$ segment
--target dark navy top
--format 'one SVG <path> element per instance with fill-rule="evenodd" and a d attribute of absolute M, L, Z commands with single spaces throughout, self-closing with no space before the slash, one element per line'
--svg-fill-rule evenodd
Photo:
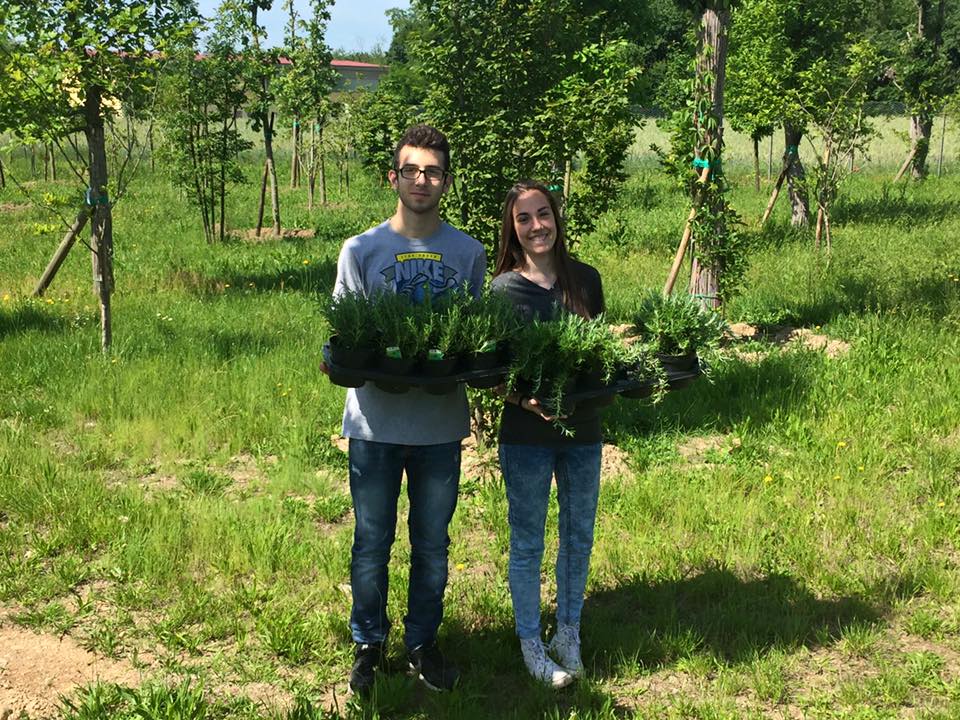
<path fill-rule="evenodd" d="M 563 423 L 574 432 L 572 437 L 565 436 L 550 422 L 546 421 L 536 414 L 511 403 L 504 403 L 499 434 L 499 443 L 512 444 L 558 446 L 596 443 L 601 441 L 600 418 L 596 407 L 577 408 Z M 517 272 L 508 271 L 491 280 L 491 289 L 505 294 L 512 300 L 526 320 L 554 318 L 562 303 L 562 293 L 558 287 L 547 289 L 525 278 Z M 576 286 L 582 289 L 587 309 L 592 318 L 604 311 L 604 303 L 601 279 L 596 269 L 583 263 L 571 260 L 571 269 Z"/>

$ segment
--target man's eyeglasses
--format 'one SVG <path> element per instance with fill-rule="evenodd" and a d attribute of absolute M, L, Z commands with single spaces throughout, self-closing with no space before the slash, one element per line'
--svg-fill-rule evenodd
<path fill-rule="evenodd" d="M 449 173 L 445 170 L 437 166 L 428 166 L 423 168 L 413 165 L 405 165 L 395 170 L 399 176 L 405 180 L 414 181 L 418 179 L 421 174 L 425 175 L 427 180 L 434 183 L 442 181 Z"/>

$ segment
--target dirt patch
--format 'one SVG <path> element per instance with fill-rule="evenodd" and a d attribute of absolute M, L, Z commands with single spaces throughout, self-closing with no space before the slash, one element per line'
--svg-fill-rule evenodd
<path fill-rule="evenodd" d="M 609 444 L 604 444 L 602 448 L 601 473 L 601 477 L 605 478 L 616 477 L 630 477 L 633 473 L 630 466 L 630 462 L 628 454 L 615 445 Z"/>
<path fill-rule="evenodd" d="M 21 212 L 28 210 L 31 206 L 27 203 L 22 203 L 4 202 L 0 204 L 0 212 L 8 213 Z"/>
<path fill-rule="evenodd" d="M 256 243 L 273 242 L 288 239 L 313 239 L 316 234 L 315 229 L 291 228 L 281 230 L 281 234 L 277 235 L 272 232 L 272 228 L 263 228 L 258 236 L 255 228 L 241 230 L 231 230 L 228 234 L 232 237 L 242 241 Z"/>
<path fill-rule="evenodd" d="M 461 477 L 476 478 L 484 483 L 495 480 L 499 477 L 499 468 L 497 452 L 495 447 L 485 447 L 479 444 L 475 436 L 471 435 L 463 441 L 461 455 Z"/>
<path fill-rule="evenodd" d="M 830 358 L 839 357 L 849 352 L 851 346 L 847 342 L 824 335 L 808 328 L 797 328 L 789 326 L 772 326 L 763 328 L 746 323 L 734 323 L 729 326 L 727 336 L 728 343 L 733 346 L 733 354 L 747 361 L 758 361 L 767 355 L 765 351 L 756 349 L 748 350 L 735 348 L 737 343 L 745 341 L 755 341 L 768 344 L 772 349 L 795 345 L 811 350 L 822 351 Z"/>
<path fill-rule="evenodd" d="M 727 456 L 737 451 L 742 445 L 740 438 L 726 435 L 712 435 L 691 438 L 677 446 L 677 452 L 685 462 L 690 464 L 705 465 L 710 464 L 710 456 Z"/>
<path fill-rule="evenodd" d="M 77 687 L 94 681 L 113 682 L 128 686 L 137 686 L 142 676 L 129 663 L 107 659 L 85 650 L 69 637 L 60 639 L 13 626 L 0 615 L 0 718 L 35 718 L 48 717 L 56 710 L 59 695 L 72 693 Z"/>

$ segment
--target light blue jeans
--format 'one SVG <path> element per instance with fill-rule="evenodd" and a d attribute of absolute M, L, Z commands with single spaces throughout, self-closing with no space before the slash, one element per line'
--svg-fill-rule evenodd
<path fill-rule="evenodd" d="M 540 576 L 544 547 L 545 526 L 552 476 L 556 475 L 559 510 L 559 549 L 556 566 L 557 598 L 557 623 L 579 626 L 593 541 L 595 520 L 598 501 L 601 460 L 601 443 L 553 448 L 541 446 L 501 444 L 499 448 L 500 466 L 505 480 L 509 509 L 508 515 L 510 530 L 509 581 L 517 633 L 520 639 L 540 637 Z"/>
<path fill-rule="evenodd" d="M 408 528 L 411 548 L 408 598 L 404 640 L 408 651 L 435 639 L 443 614 L 443 600 L 448 574 L 448 527 L 457 504 L 460 473 L 461 445 L 459 441 L 439 445 L 408 446 L 349 439 L 350 486 L 355 515 L 354 539 L 351 557 L 351 584 L 353 600 L 350 623 L 353 640 L 359 643 L 384 642 L 391 625 L 387 615 L 388 565 L 397 523 L 397 508 L 402 476 L 406 471 L 409 503 Z"/>

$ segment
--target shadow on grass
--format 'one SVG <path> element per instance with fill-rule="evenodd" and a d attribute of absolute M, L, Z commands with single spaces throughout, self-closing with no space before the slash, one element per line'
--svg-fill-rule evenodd
<path fill-rule="evenodd" d="M 181 288 L 196 296 L 218 296 L 226 293 L 259 292 L 294 292 L 308 294 L 328 294 L 332 291 L 336 275 L 336 261 L 327 259 L 306 265 L 295 265 L 278 269 L 273 272 L 240 273 L 234 272 L 221 275 L 210 275 L 194 270 L 179 270 L 167 277 L 167 284 L 172 287 Z"/>
<path fill-rule="evenodd" d="M 953 200 L 909 197 L 904 193 L 908 185 L 902 185 L 903 191 L 890 191 L 888 186 L 884 186 L 879 195 L 859 198 L 839 199 L 831 211 L 831 223 L 838 224 L 858 223 L 891 224 L 909 224 L 913 226 L 921 226 L 938 222 L 944 218 L 960 214 L 960 201 Z"/>
<path fill-rule="evenodd" d="M 274 273 L 228 274 L 222 279 L 236 288 L 254 288 L 258 291 L 277 292 L 296 292 L 310 294 L 328 294 L 332 291 L 336 275 L 336 260 L 325 259 L 309 265 L 301 265 L 281 269 Z"/>
<path fill-rule="evenodd" d="M 775 574 L 753 580 L 743 580 L 725 568 L 711 568 L 686 579 L 649 582 L 643 578 L 628 579 L 615 587 L 590 594 L 584 607 L 583 632 L 589 651 L 584 661 L 601 677 L 635 673 L 638 668 L 657 668 L 704 652 L 724 664 L 748 662 L 771 651 L 828 645 L 838 641 L 849 626 L 875 622 L 883 616 L 882 610 L 856 598 L 819 599 L 793 577 Z"/>
<path fill-rule="evenodd" d="M 705 430 L 725 432 L 747 419 L 755 427 L 762 427 L 776 417 L 802 404 L 814 377 L 813 365 L 821 361 L 818 357 L 805 354 L 775 353 L 754 364 L 734 359 L 713 371 L 711 380 L 700 379 L 686 389 L 670 392 L 659 405 L 618 398 L 615 409 L 604 414 L 604 435 L 612 442 L 619 444 L 633 437 L 666 430 L 693 432 Z"/>
<path fill-rule="evenodd" d="M 0 339 L 7 336 L 34 330 L 45 332 L 58 332 L 64 330 L 70 322 L 62 317 L 51 315 L 38 310 L 34 307 L 27 305 L 14 308 L 8 311 L 0 308 Z"/>

